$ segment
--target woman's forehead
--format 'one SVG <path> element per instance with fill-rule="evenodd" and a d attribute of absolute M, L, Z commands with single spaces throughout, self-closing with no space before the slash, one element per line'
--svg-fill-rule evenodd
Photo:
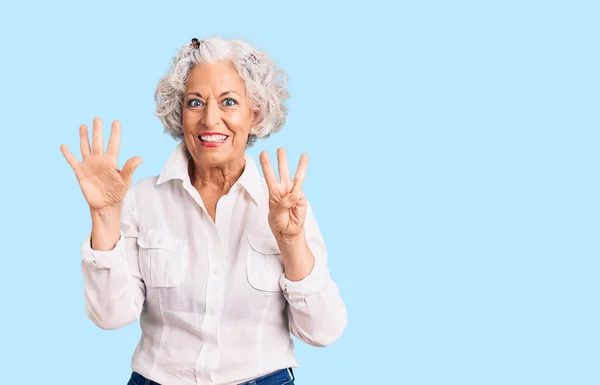
<path fill-rule="evenodd" d="M 231 64 L 223 62 L 211 64 L 199 64 L 193 67 L 191 70 L 186 83 L 186 90 L 193 91 L 198 88 L 211 89 L 218 89 L 225 88 L 239 93 L 244 90 L 244 85 L 243 81 L 235 69 Z"/>

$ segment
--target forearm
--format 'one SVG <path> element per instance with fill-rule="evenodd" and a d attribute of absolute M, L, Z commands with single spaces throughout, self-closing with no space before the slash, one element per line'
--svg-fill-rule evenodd
<path fill-rule="evenodd" d="M 135 252 L 135 239 L 129 238 L 122 239 L 120 231 L 113 249 L 106 251 L 93 250 L 88 239 L 83 246 L 83 259 L 81 267 L 84 281 L 84 296 L 86 304 L 86 311 L 89 317 L 95 324 L 104 329 L 115 329 L 135 321 L 140 315 L 145 296 L 145 287 L 138 273 L 133 273 L 127 261 L 129 259 L 134 259 L 135 255 L 128 255 Z"/>
<path fill-rule="evenodd" d="M 312 244 L 316 253 L 321 257 L 316 259 L 310 247 L 307 237 L 303 234 L 292 240 L 278 240 L 279 245 L 284 265 L 285 274 L 281 281 L 283 291 L 289 305 L 288 311 L 290 331 L 297 337 L 306 343 L 316 346 L 325 346 L 331 344 L 341 336 L 347 322 L 346 308 L 335 282 L 331 279 L 326 262 L 324 246 L 320 240 L 312 239 Z"/>
<path fill-rule="evenodd" d="M 87 315 L 98 327 L 105 329 L 117 329 L 135 321 L 140 315 L 144 300 L 143 290 L 132 276 L 122 269 L 114 269 L 93 270 L 83 264 L 82 269 L 84 280 L 84 295 Z"/>
<path fill-rule="evenodd" d="M 276 236 L 284 267 L 284 272 L 280 279 L 280 285 L 288 304 L 289 329 L 291 333 L 306 343 L 316 346 L 325 346 L 331 344 L 341 336 L 347 324 L 347 313 L 345 305 L 340 295 L 337 284 L 331 278 L 327 264 L 327 251 L 317 223 L 308 203 L 305 225 L 300 234 L 290 239 Z"/>
<path fill-rule="evenodd" d="M 92 249 L 102 251 L 108 251 L 113 249 L 120 237 L 120 216 L 121 204 L 117 205 L 117 206 L 100 211 L 90 210 L 92 226 L 91 235 L 91 245 Z"/>
<path fill-rule="evenodd" d="M 290 332 L 298 338 L 306 343 L 315 346 L 326 346 L 331 344 L 337 340 L 343 333 L 347 324 L 347 311 L 344 303 L 339 294 L 338 286 L 332 280 L 328 280 L 324 287 L 318 292 L 307 297 L 297 296 L 290 296 L 288 312 Z"/>
<path fill-rule="evenodd" d="M 308 276 L 314 267 L 315 259 L 309 247 L 304 231 L 303 231 L 298 236 L 291 238 L 278 237 L 277 241 L 282 257 L 284 268 L 286 278 L 291 281 L 299 281 Z"/>

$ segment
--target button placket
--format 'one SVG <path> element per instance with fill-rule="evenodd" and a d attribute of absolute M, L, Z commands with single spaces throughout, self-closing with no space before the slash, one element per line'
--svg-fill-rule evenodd
<path fill-rule="evenodd" d="M 208 263 L 207 281 L 205 303 L 205 311 L 202 329 L 207 336 L 205 353 L 217 351 L 218 347 L 218 331 L 220 319 L 220 314 L 223 303 L 224 288 L 223 273 L 224 269 L 223 262 L 223 251 L 214 227 L 208 229 L 206 234 L 209 241 L 206 248 Z M 210 361 L 213 358 L 206 358 Z M 213 365 L 207 362 L 206 365 Z"/>
<path fill-rule="evenodd" d="M 197 360 L 195 367 L 198 379 L 202 378 L 202 384 L 207 384 L 210 379 L 206 374 L 214 365 L 213 363 L 214 357 L 213 355 L 217 348 L 215 335 L 218 328 L 218 317 L 215 317 L 218 299 L 221 291 L 221 284 L 217 273 L 221 268 L 219 263 L 220 259 L 218 241 L 214 227 L 206 226 L 204 236 L 207 241 L 205 249 L 208 265 L 208 269 L 206 275 L 205 312 L 201 328 L 202 332 L 206 334 L 207 338 Z"/>

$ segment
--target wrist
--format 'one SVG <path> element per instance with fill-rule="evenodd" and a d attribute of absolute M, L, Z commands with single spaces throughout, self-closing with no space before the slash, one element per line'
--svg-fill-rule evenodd
<path fill-rule="evenodd" d="M 102 219 L 111 217 L 115 215 L 120 215 L 121 208 L 122 206 L 122 202 L 119 202 L 119 203 L 99 209 L 95 209 L 90 207 L 90 212 L 92 216 L 98 219 Z"/>
<path fill-rule="evenodd" d="M 314 256 L 312 254 L 308 245 L 304 230 L 302 230 L 299 234 L 289 235 L 279 234 L 276 238 L 282 258 L 286 278 L 291 281 L 299 281 L 305 278 L 311 272 L 315 262 Z"/>
<path fill-rule="evenodd" d="M 94 250 L 101 250 L 103 251 L 112 250 L 120 237 L 120 207 L 110 206 L 112 207 L 99 210 L 95 210 L 91 209 L 91 220 L 92 224 L 91 239 L 91 245 Z"/>
<path fill-rule="evenodd" d="M 297 234 L 290 235 L 288 234 L 284 234 L 280 233 L 275 237 L 279 245 L 287 248 L 296 246 L 301 245 L 306 241 L 304 229 L 303 229 Z"/>

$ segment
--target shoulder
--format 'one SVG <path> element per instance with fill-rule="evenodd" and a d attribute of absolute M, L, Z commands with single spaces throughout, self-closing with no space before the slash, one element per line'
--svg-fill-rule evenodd
<path fill-rule="evenodd" d="M 157 188 L 157 181 L 159 177 L 160 176 L 156 175 L 154 176 L 146 177 L 139 180 L 133 183 L 130 187 L 131 190 L 140 191 L 148 190 L 152 190 Z"/>
<path fill-rule="evenodd" d="M 160 192 L 160 185 L 157 185 L 158 176 L 149 176 L 132 183 L 127 191 L 125 199 L 128 200 L 136 201 L 136 204 L 142 197 L 150 197 L 154 195 L 158 195 Z"/>

